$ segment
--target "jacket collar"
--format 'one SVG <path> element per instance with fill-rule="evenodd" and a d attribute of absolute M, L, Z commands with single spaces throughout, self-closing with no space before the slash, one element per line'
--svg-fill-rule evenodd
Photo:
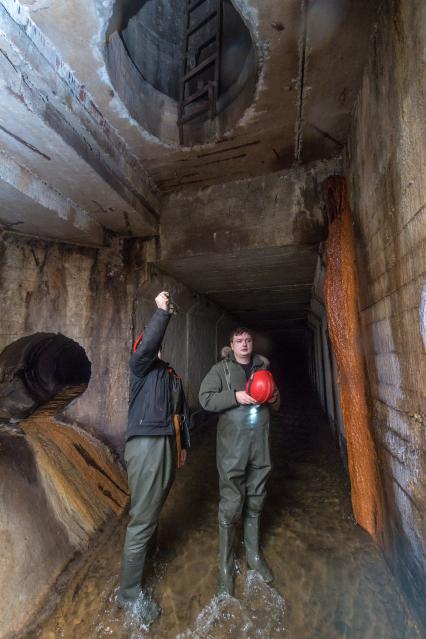
<path fill-rule="evenodd" d="M 253 364 L 253 368 L 256 368 L 261 366 L 264 364 L 264 360 L 258 354 L 254 353 L 253 354 L 252 358 Z M 238 363 L 235 358 L 233 351 L 230 349 L 225 358 L 228 362 L 229 361 L 233 362 L 237 364 Z"/>

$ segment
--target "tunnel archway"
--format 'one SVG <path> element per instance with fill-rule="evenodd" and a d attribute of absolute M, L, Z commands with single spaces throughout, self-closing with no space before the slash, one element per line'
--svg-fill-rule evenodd
<path fill-rule="evenodd" d="M 68 386 L 87 386 L 91 375 L 91 364 L 83 348 L 75 341 L 61 334 L 39 332 L 19 339 L 8 345 L 0 354 L 0 417 L 2 421 L 26 419 L 36 408 L 54 398 L 60 390 Z"/>

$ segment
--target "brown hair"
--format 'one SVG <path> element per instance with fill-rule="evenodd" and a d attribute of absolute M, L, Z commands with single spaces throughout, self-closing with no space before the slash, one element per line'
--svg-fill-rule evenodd
<path fill-rule="evenodd" d="M 234 337 L 240 335 L 244 333 L 248 333 L 253 339 L 253 332 L 249 329 L 246 327 L 238 327 L 233 330 L 230 335 L 230 342 L 232 342 Z"/>

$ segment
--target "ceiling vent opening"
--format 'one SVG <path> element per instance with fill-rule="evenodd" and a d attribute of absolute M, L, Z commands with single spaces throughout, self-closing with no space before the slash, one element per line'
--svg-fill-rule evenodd
<path fill-rule="evenodd" d="M 108 30 L 105 48 L 106 63 L 112 83 L 131 116 L 151 134 L 168 143 L 187 146 L 214 141 L 235 125 L 253 101 L 257 74 L 257 62 L 255 48 L 248 28 L 230 0 L 123 0 L 117 3 Z"/>

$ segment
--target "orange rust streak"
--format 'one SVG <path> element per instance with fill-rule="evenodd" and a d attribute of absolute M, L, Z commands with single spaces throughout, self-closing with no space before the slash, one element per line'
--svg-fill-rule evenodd
<path fill-rule="evenodd" d="M 326 178 L 323 184 L 323 195 L 329 223 L 329 233 L 325 248 L 325 253 L 327 264 L 324 292 L 330 338 L 339 370 L 339 385 L 347 446 L 353 511 L 357 523 L 367 530 L 377 542 L 383 543 L 383 498 L 378 468 L 378 458 L 369 423 L 369 413 L 367 399 L 367 384 L 364 366 L 364 359 L 360 336 L 360 324 L 357 305 L 358 291 L 353 229 L 347 194 L 345 178 L 338 176 Z"/>

